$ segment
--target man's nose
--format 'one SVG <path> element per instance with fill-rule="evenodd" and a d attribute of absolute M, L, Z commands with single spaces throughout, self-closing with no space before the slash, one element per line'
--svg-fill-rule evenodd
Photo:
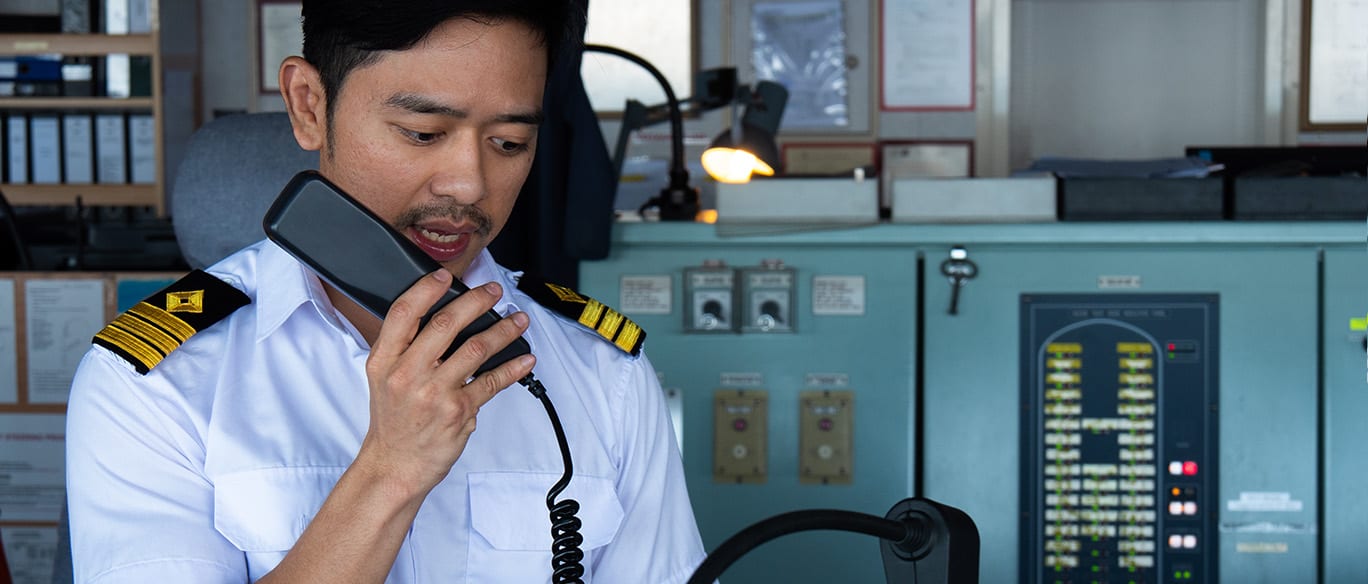
<path fill-rule="evenodd" d="M 448 147 L 436 163 L 437 167 L 432 175 L 431 186 L 432 193 L 437 196 L 450 197 L 463 204 L 474 204 L 484 197 L 486 190 L 484 167 L 482 158 L 485 154 L 478 135 L 472 133 L 458 135 L 448 142 Z"/>

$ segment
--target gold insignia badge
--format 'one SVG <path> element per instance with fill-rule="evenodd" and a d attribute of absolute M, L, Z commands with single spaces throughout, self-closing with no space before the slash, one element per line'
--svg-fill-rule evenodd
<path fill-rule="evenodd" d="M 194 313 L 198 314 L 203 312 L 203 304 L 204 290 L 197 290 L 185 292 L 168 292 L 166 295 L 166 310 L 170 313 Z"/>
<path fill-rule="evenodd" d="M 582 304 L 589 302 L 583 297 L 574 291 L 568 288 L 554 284 L 548 283 L 546 285 L 562 302 L 570 302 Z"/>

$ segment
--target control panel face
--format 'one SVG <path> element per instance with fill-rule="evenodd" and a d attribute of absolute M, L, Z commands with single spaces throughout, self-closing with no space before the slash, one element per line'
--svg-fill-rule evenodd
<path fill-rule="evenodd" d="M 714 393 L 714 481 L 721 483 L 765 483 L 767 475 L 768 393 L 764 390 L 720 389 Z"/>
<path fill-rule="evenodd" d="M 697 267 L 684 269 L 684 295 L 686 304 L 684 330 L 693 333 L 723 333 L 736 332 L 736 324 L 734 316 L 734 270 L 718 262 L 713 262 Z"/>
<path fill-rule="evenodd" d="M 1022 559 L 1025 582 L 1042 584 L 1218 582 L 1217 575 L 1217 358 L 1218 297 L 1211 294 L 1054 294 L 1026 294 L 1021 297 L 1022 477 Z"/>
<path fill-rule="evenodd" d="M 740 269 L 742 310 L 745 318 L 740 329 L 748 333 L 795 333 L 794 321 L 796 309 L 796 277 L 795 270 L 777 261 L 767 261 L 760 266 Z"/>
<path fill-rule="evenodd" d="M 800 412 L 800 433 L 799 446 L 800 482 L 804 484 L 851 484 L 853 475 L 853 424 L 854 392 L 849 390 L 833 391 L 802 391 L 799 396 Z"/>

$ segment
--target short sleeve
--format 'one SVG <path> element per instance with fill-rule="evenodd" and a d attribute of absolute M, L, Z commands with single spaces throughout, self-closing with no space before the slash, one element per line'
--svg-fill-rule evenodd
<path fill-rule="evenodd" d="M 190 408 L 177 400 L 179 393 L 157 375 L 139 376 L 105 349 L 95 347 L 84 356 L 74 378 L 67 416 L 67 483 L 75 581 L 101 584 L 159 582 L 240 583 L 248 580 L 244 556 L 213 527 L 213 488 L 203 474 L 204 450 L 197 428 L 203 425 Z"/>
<path fill-rule="evenodd" d="M 618 394 L 614 402 L 622 410 L 613 412 L 621 427 L 621 457 L 617 488 L 624 512 L 624 516 L 617 538 L 600 557 L 594 571 L 596 583 L 606 584 L 651 582 L 682 583 L 690 577 L 705 555 L 687 491 L 681 458 L 660 384 L 645 354 L 637 358 L 624 358 L 618 386 L 607 389 Z"/>

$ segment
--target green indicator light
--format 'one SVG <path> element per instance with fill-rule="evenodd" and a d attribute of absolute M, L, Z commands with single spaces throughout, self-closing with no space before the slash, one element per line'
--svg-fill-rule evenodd
<path fill-rule="evenodd" d="M 1100 566 L 1095 565 L 1091 567 L 1091 571 L 1094 572 L 1100 572 Z"/>
<path fill-rule="evenodd" d="M 1099 557 L 1101 553 L 1097 550 L 1092 550 L 1091 553 L 1092 557 Z"/>
<path fill-rule="evenodd" d="M 1177 570 L 1174 574 L 1174 578 L 1177 579 L 1182 579 L 1182 572 Z"/>
<path fill-rule="evenodd" d="M 1168 358 L 1170 359 L 1174 359 L 1175 357 L 1175 353 L 1171 352 L 1168 353 Z"/>
<path fill-rule="evenodd" d="M 1192 575 L 1193 574 L 1189 571 L 1185 571 L 1183 572 L 1185 580 L 1186 579 L 1191 579 Z"/>

